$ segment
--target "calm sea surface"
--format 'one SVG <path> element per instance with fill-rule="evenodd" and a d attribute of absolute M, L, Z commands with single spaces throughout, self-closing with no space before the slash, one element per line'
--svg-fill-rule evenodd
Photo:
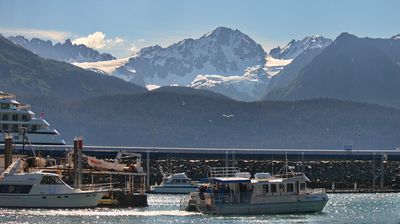
<path fill-rule="evenodd" d="M 284 215 L 239 216 L 231 216 L 225 217 L 204 215 L 197 213 L 192 213 L 179 211 L 179 205 L 180 199 L 185 196 L 169 195 L 149 195 L 149 207 L 137 209 L 130 208 L 124 209 L 111 209 L 107 208 L 85 209 L 56 209 L 52 210 L 46 209 L 0 209 L 0 223 L 44 223 L 48 224 L 57 223 L 400 223 L 400 194 L 337 194 L 335 195 L 329 195 L 330 200 L 322 213 L 308 214 Z"/>

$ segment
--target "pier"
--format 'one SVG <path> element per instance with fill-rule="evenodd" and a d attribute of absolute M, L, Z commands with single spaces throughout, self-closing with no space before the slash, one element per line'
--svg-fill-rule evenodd
<path fill-rule="evenodd" d="M 253 174 L 257 172 L 276 172 L 283 164 L 285 157 L 289 159 L 288 164 L 298 172 L 304 172 L 312 181 L 309 186 L 326 188 L 328 193 L 365 193 L 400 192 L 400 150 L 394 149 L 385 149 L 367 150 L 346 148 L 342 149 L 248 149 L 204 148 L 155 147 L 97 146 L 83 146 L 84 153 L 99 158 L 114 158 L 117 153 L 122 150 L 134 153 L 141 153 L 144 157 L 143 169 L 147 176 L 137 177 L 143 179 L 144 190 L 148 190 L 151 185 L 161 182 L 162 178 L 159 167 L 170 173 L 184 172 L 195 181 L 202 178 L 208 167 L 228 166 L 235 166 Z M 31 146 L 43 155 L 49 155 L 56 158 L 62 158 L 74 145 L 58 146 L 38 146 Z M 88 171 L 83 168 L 82 173 L 86 175 L 100 175 L 99 171 Z M 16 152 L 23 153 L 21 146 L 14 145 Z M 111 175 L 124 176 L 124 173 L 115 173 Z M 101 175 L 110 176 L 101 172 Z M 0 154 L 3 147 L 0 146 Z M 336 185 L 334 190 L 332 184 Z"/>

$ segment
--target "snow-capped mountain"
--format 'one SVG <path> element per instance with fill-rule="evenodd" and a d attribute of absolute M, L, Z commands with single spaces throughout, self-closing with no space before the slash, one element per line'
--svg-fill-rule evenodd
<path fill-rule="evenodd" d="M 279 73 L 282 70 L 289 64 L 294 60 L 292 59 L 276 59 L 269 55 L 267 55 L 265 59 L 266 61 L 266 63 L 264 67 L 264 71 L 268 74 L 268 77 L 273 77 Z"/>
<path fill-rule="evenodd" d="M 400 34 L 396 35 L 392 37 L 391 38 L 391 39 L 396 40 L 400 40 Z"/>
<path fill-rule="evenodd" d="M 249 37 L 238 30 L 234 30 L 224 27 L 220 27 L 196 39 L 186 39 L 165 48 L 159 46 L 155 46 L 144 48 L 124 65 L 118 68 L 113 74 L 114 75 L 128 81 L 144 86 L 166 86 L 171 85 L 190 86 L 207 89 L 211 86 L 205 85 L 199 85 L 200 80 L 211 79 L 210 82 L 217 76 L 221 78 L 219 82 L 223 82 L 227 85 L 231 85 L 232 81 L 229 77 L 236 79 L 235 83 L 243 81 L 247 83 L 248 73 L 248 69 L 257 66 L 262 69 L 265 64 L 265 53 L 262 47 Z M 260 70 L 263 74 L 256 77 L 264 76 L 260 82 L 265 83 L 266 73 Z M 244 90 L 246 93 L 252 95 L 253 89 Z M 254 77 L 252 77 L 250 82 L 254 82 Z M 229 93 L 225 94 L 232 97 Z"/>
<path fill-rule="evenodd" d="M 282 79 L 275 81 L 271 80 L 269 89 L 265 99 L 272 100 L 300 100 L 316 98 L 328 98 L 352 101 L 364 102 L 386 106 L 400 108 L 400 101 L 398 96 L 400 95 L 400 68 L 399 64 L 400 58 L 400 41 L 390 39 L 376 38 L 360 38 L 354 35 L 347 33 L 343 33 L 335 39 L 335 41 L 321 52 L 310 59 L 308 56 L 298 63 L 297 62 L 302 56 L 297 57 L 286 69 L 275 77 Z M 309 61 L 304 66 L 304 61 Z M 274 87 L 271 84 L 279 84 Z M 297 66 L 302 63 L 303 66 Z"/>
<path fill-rule="evenodd" d="M 234 99 L 242 101 L 251 101 L 258 100 L 266 92 L 266 88 L 269 80 L 261 66 L 253 66 L 255 67 L 250 67 L 245 70 L 245 74 L 241 76 L 232 76 L 210 75 L 199 75 L 190 83 L 189 87 L 200 89 L 206 89 L 229 96 Z"/>
<path fill-rule="evenodd" d="M 305 37 L 304 39 L 300 40 L 293 40 L 290 42 L 283 48 L 278 47 L 273 49 L 270 51 L 270 55 L 274 58 L 279 59 L 293 59 L 295 58 L 304 52 L 310 49 L 316 49 L 314 48 L 322 49 L 326 47 L 331 43 L 332 43 L 332 40 L 318 35 L 314 35 L 314 36 Z"/>
<path fill-rule="evenodd" d="M 89 48 L 82 44 L 78 45 L 74 44 L 68 39 L 63 43 L 58 43 L 54 45 L 49 39 L 47 41 L 36 38 L 29 40 L 22 36 L 8 37 L 8 39 L 16 44 L 21 46 L 29 50 L 42 57 L 59 61 L 63 61 L 71 63 L 76 62 L 90 62 L 111 60 L 115 59 L 112 55 L 104 53 L 101 54 L 97 51 L 93 49 Z"/>

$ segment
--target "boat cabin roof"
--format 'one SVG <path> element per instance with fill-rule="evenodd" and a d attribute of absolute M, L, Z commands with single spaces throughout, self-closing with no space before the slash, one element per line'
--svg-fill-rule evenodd
<path fill-rule="evenodd" d="M 252 182 L 255 183 L 259 182 L 262 183 L 268 182 L 271 183 L 290 182 L 301 181 L 307 182 L 311 181 L 303 174 L 298 174 L 300 175 L 288 177 L 272 176 L 268 178 L 262 179 L 253 179 Z"/>
<path fill-rule="evenodd" d="M 167 177 L 167 179 L 189 179 L 186 175 L 185 173 L 175 173 L 177 174 L 173 174 Z"/>
<path fill-rule="evenodd" d="M 205 178 L 199 181 L 201 182 L 218 183 L 226 184 L 231 183 L 249 183 L 252 181 L 248 178 L 238 177 L 216 177 L 212 178 Z"/>

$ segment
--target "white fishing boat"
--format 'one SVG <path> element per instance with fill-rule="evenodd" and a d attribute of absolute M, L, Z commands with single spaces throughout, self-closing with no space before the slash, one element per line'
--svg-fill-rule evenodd
<path fill-rule="evenodd" d="M 0 207 L 12 207 L 35 208 L 82 208 L 95 207 L 104 195 L 106 191 L 84 191 L 72 188 L 62 181 L 57 174 L 40 172 L 23 172 L 28 170 L 27 169 L 26 163 L 21 159 L 19 159 L 4 171 L 0 177 Z"/>
<path fill-rule="evenodd" d="M 190 178 L 187 177 L 185 173 L 176 173 L 178 174 L 173 174 L 168 176 L 164 178 L 160 185 L 151 186 L 150 192 L 152 193 L 169 194 L 185 194 L 196 191 L 199 187 L 194 183 L 192 182 Z"/>
<path fill-rule="evenodd" d="M 181 209 L 189 211 L 198 211 L 206 214 L 227 215 L 248 215 L 267 214 L 321 212 L 328 201 L 328 197 L 324 189 L 311 189 L 307 187 L 308 178 L 304 174 L 300 173 L 288 172 L 271 176 L 269 173 L 261 173 L 255 174 L 255 178 L 251 179 L 249 173 L 239 173 L 231 172 L 230 168 L 215 168 L 209 173 L 213 174 L 208 179 L 208 184 L 201 186 L 198 192 L 193 192 L 185 199 L 181 203 Z M 225 169 L 229 174 L 220 171 Z"/>

